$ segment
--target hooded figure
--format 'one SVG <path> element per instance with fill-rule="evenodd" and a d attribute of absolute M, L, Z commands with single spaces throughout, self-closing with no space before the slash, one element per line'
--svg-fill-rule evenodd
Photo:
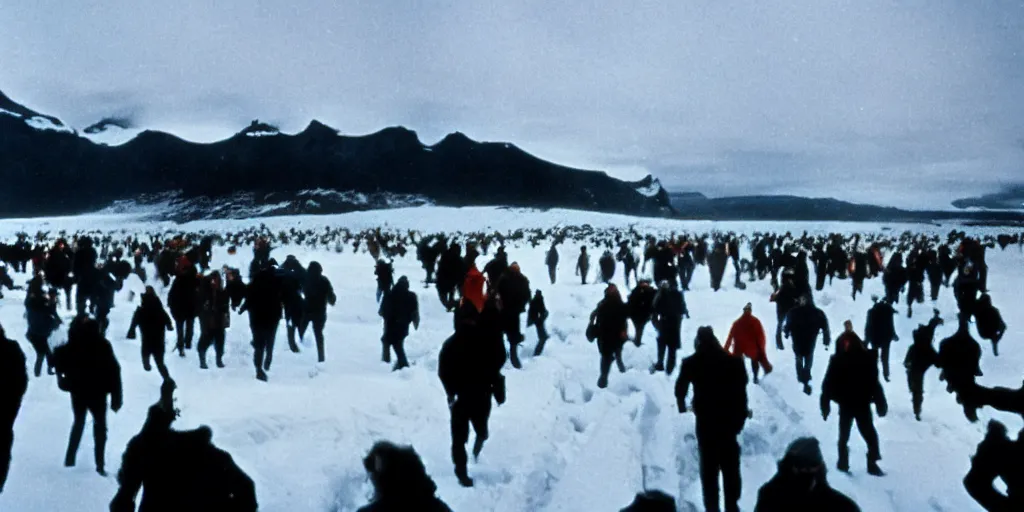
<path fill-rule="evenodd" d="M 23 397 L 27 389 L 28 379 L 25 356 L 17 342 L 7 338 L 2 326 L 0 326 L 0 493 L 2 493 L 9 473 L 14 437 L 14 424 L 20 409 Z"/>
<path fill-rule="evenodd" d="M 961 311 L 959 315 L 959 326 L 957 331 L 951 336 L 941 341 L 939 345 L 939 355 L 937 367 L 941 368 L 940 380 L 947 381 L 947 391 L 956 393 L 958 402 L 962 404 L 965 415 L 970 421 L 977 421 L 977 405 L 975 396 L 977 389 L 976 378 L 983 375 L 980 366 L 981 350 L 980 345 L 970 334 L 968 313 Z"/>
<path fill-rule="evenodd" d="M 246 296 L 238 311 L 242 313 L 248 312 L 254 350 L 254 365 L 256 369 L 256 378 L 264 382 L 268 379 L 266 372 L 270 369 L 273 356 L 273 349 L 277 331 L 283 314 L 284 298 L 281 283 L 272 266 L 268 266 L 255 274 L 246 289 Z"/>
<path fill-rule="evenodd" d="M 426 471 L 421 459 L 411 446 L 398 446 L 386 441 L 381 441 L 374 444 L 369 453 L 362 462 L 374 487 L 374 495 L 371 503 L 359 509 L 358 512 L 398 512 L 411 511 L 434 512 L 451 512 L 450 508 L 436 496 L 436 485 Z"/>
<path fill-rule="evenodd" d="M 1013 511 L 1024 510 L 1024 471 L 1019 463 L 1024 457 L 1024 431 L 1018 433 L 1017 440 L 1009 440 L 1005 425 L 993 420 L 988 425 L 986 436 L 978 446 L 975 454 L 971 459 L 970 469 L 963 481 L 963 485 L 972 498 L 987 511 Z M 1007 489 L 1006 495 L 997 490 L 993 482 L 998 478 L 1003 481 Z"/>
<path fill-rule="evenodd" d="M 171 319 L 165 310 L 159 297 L 153 287 L 147 287 L 141 298 L 141 304 L 134 312 L 127 336 L 128 339 L 136 339 L 136 330 L 141 328 L 142 337 L 141 346 L 142 363 L 145 371 L 151 371 L 150 359 L 154 359 L 160 375 L 166 380 L 170 378 L 168 371 L 164 362 L 165 346 L 165 332 L 173 330 Z"/>
<path fill-rule="evenodd" d="M 417 295 L 409 290 L 409 282 L 406 276 L 401 276 L 391 292 L 383 297 L 378 314 L 384 321 L 384 331 L 381 339 L 383 344 L 382 359 L 385 363 L 390 363 L 390 350 L 394 349 L 396 357 L 394 371 L 400 370 L 409 366 L 404 349 L 404 342 L 409 333 L 409 325 L 412 324 L 417 330 L 420 322 Z"/>
<path fill-rule="evenodd" d="M 912 396 L 912 402 L 916 420 L 921 422 L 921 411 L 923 403 L 924 383 L 924 377 L 927 370 L 938 363 L 938 355 L 932 345 L 935 330 L 938 325 L 942 325 L 943 321 L 939 315 L 939 310 L 934 310 L 934 316 L 927 325 L 921 325 L 913 331 L 913 344 L 908 350 L 903 366 L 907 369 L 908 386 Z"/>
<path fill-rule="evenodd" d="M 627 304 L 630 318 L 634 325 L 635 337 L 634 342 L 638 347 L 642 345 L 643 333 L 648 322 L 650 322 L 653 311 L 653 306 L 657 291 L 651 286 L 649 280 L 644 279 L 639 281 L 637 286 L 633 289 L 629 296 Z"/>
<path fill-rule="evenodd" d="M 175 385 L 172 380 L 165 380 L 161 388 L 161 400 L 150 408 L 143 429 L 127 443 L 118 477 L 119 488 L 110 505 L 110 512 L 132 512 L 136 510 L 134 501 L 141 488 L 142 495 L 138 508 L 139 512 L 169 512 L 185 510 L 199 512 L 255 512 L 258 507 L 253 481 L 239 468 L 230 455 L 212 444 L 212 431 L 207 425 L 188 431 L 171 430 L 171 426 L 178 413 L 173 407 L 173 392 Z"/>
<path fill-rule="evenodd" d="M 556 284 L 557 276 L 557 269 L 559 261 L 559 254 L 557 250 L 557 246 L 553 244 L 547 253 L 545 263 L 549 272 L 549 277 L 552 285 Z"/>
<path fill-rule="evenodd" d="M 546 307 L 543 295 L 541 290 L 536 290 L 533 298 L 530 302 L 527 314 L 527 326 L 535 326 L 538 338 L 538 343 L 534 352 L 535 357 L 541 355 L 546 341 L 549 337 L 545 325 L 549 313 Z"/>
<path fill-rule="evenodd" d="M 881 459 L 878 436 L 874 426 L 870 405 L 874 404 L 881 418 L 887 414 L 887 402 L 879 379 L 876 359 L 854 332 L 852 323 L 848 319 L 844 324 L 845 331 L 837 340 L 837 352 L 830 360 L 822 385 L 820 403 L 823 419 L 827 421 L 831 411 L 831 401 L 839 404 L 839 435 L 837 468 L 844 472 L 849 472 L 849 461 L 848 442 L 854 421 L 867 445 L 867 463 L 868 473 L 875 476 L 885 475 L 876 463 Z"/>
<path fill-rule="evenodd" d="M 758 373 L 760 367 L 764 367 L 766 377 L 772 370 L 772 364 L 767 360 L 766 349 L 766 336 L 762 325 L 759 319 L 752 315 L 752 305 L 748 302 L 743 309 L 743 315 L 732 324 L 724 347 L 726 351 L 736 355 L 743 355 L 751 359 L 751 365 L 753 376 L 753 381 L 756 385 L 759 381 Z"/>
<path fill-rule="evenodd" d="M 520 315 L 525 312 L 531 297 L 530 285 L 529 281 L 522 273 L 518 263 L 513 263 L 502 276 L 496 286 L 497 294 L 501 302 L 501 327 L 509 342 L 509 359 L 512 366 L 518 369 L 521 365 L 518 355 L 518 346 L 525 340 L 521 330 L 521 322 Z"/>
<path fill-rule="evenodd" d="M 895 333 L 894 318 L 897 313 L 889 301 L 889 297 L 881 301 L 877 301 L 868 312 L 865 327 L 865 341 L 869 347 L 877 353 L 882 365 L 884 379 L 888 383 L 890 375 L 889 358 L 891 341 L 899 341 L 899 336 Z"/>
<path fill-rule="evenodd" d="M 830 339 L 830 331 L 827 318 L 822 310 L 809 303 L 805 296 L 798 299 L 798 306 L 789 311 L 785 319 L 783 331 L 786 338 L 792 337 L 793 341 L 792 346 L 796 360 L 797 380 L 802 383 L 804 393 L 809 395 L 813 392 L 810 385 L 814 351 L 819 333 L 823 333 L 823 342 L 827 346 Z"/>
<path fill-rule="evenodd" d="M 675 280 L 671 281 L 662 281 L 652 305 L 654 326 L 658 329 L 657 348 L 657 361 L 652 368 L 652 373 L 664 370 L 667 375 L 671 375 L 675 367 L 677 359 L 676 354 L 681 345 L 681 326 L 683 318 L 689 315 L 682 291 L 674 287 Z M 666 350 L 668 354 L 667 365 L 664 361 Z"/>
<path fill-rule="evenodd" d="M 324 336 L 323 331 L 326 321 L 327 305 L 334 306 L 337 299 L 330 280 L 324 275 L 322 265 L 316 261 L 310 261 L 302 287 L 304 298 L 304 311 L 302 315 L 304 324 L 300 329 L 300 337 L 304 337 L 306 329 L 311 324 L 317 348 L 319 362 L 325 362 Z"/>
<path fill-rule="evenodd" d="M 71 324 L 68 334 L 68 343 L 54 350 L 54 360 L 59 388 L 70 393 L 74 419 L 65 460 L 65 467 L 73 467 L 84 427 L 87 413 L 91 414 L 93 419 L 94 451 L 97 472 L 105 476 L 105 458 L 107 403 L 107 395 L 111 396 L 110 407 L 116 414 L 123 404 L 121 369 L 110 343 L 103 337 L 98 322 L 84 315 L 79 315 Z"/>
<path fill-rule="evenodd" d="M 171 315 L 175 322 L 175 328 L 177 332 L 177 343 L 176 347 L 181 357 L 185 357 L 185 350 L 191 349 L 195 322 L 198 315 L 198 299 L 200 279 L 195 267 L 189 264 L 179 271 L 172 284 L 168 296 L 168 302 Z"/>
<path fill-rule="evenodd" d="M 826 478 L 827 471 L 818 441 L 816 438 L 804 437 L 796 440 L 790 444 L 783 458 L 779 461 L 777 473 L 758 491 L 758 497 L 754 512 L 802 511 L 859 512 L 859 507 L 850 499 L 832 488 Z"/>
<path fill-rule="evenodd" d="M 606 387 L 612 362 L 616 362 L 621 373 L 625 373 L 626 369 L 622 359 L 622 351 L 623 345 L 627 338 L 627 326 L 628 310 L 615 284 L 609 284 L 605 291 L 604 296 L 590 316 L 588 331 L 596 334 L 590 341 L 597 340 L 600 357 L 600 374 L 597 385 L 602 389 Z"/>
<path fill-rule="evenodd" d="M 455 467 L 455 473 L 461 485 L 468 487 L 473 486 L 473 481 L 468 475 L 468 457 L 465 450 L 471 425 L 477 434 L 473 450 L 474 457 L 478 456 L 489 436 L 488 424 L 492 397 L 500 406 L 506 399 L 504 379 L 500 371 L 507 357 L 499 337 L 489 334 L 485 315 L 489 314 L 487 309 L 480 313 L 471 302 L 463 300 L 456 315 L 457 324 L 455 333 L 443 343 L 438 360 L 438 374 L 446 393 L 451 416 L 452 459 Z"/>
<path fill-rule="evenodd" d="M 975 315 L 978 333 L 981 338 L 992 342 L 994 356 L 998 356 L 998 344 L 1005 333 L 1007 327 L 1003 319 L 999 310 L 992 305 L 991 297 L 987 294 L 983 294 L 978 300 Z"/>
<path fill-rule="evenodd" d="M 224 288 L 220 274 L 214 272 L 202 279 L 200 287 L 200 302 L 199 307 L 200 335 L 197 347 L 200 363 L 200 368 L 204 369 L 208 368 L 206 361 L 206 353 L 210 346 L 214 346 L 217 368 L 224 368 L 223 358 L 225 347 L 226 330 L 229 326 L 230 314 L 230 305 L 228 293 Z"/>
<path fill-rule="evenodd" d="M 43 362 L 46 362 L 49 374 L 53 374 L 52 352 L 49 345 L 49 337 L 62 322 L 57 312 L 57 303 L 56 290 L 51 290 L 50 294 L 44 293 L 41 278 L 37 277 L 30 282 L 25 300 L 26 316 L 28 326 L 26 337 L 36 353 L 36 360 L 34 368 L 34 373 L 37 378 L 41 375 Z"/>
<path fill-rule="evenodd" d="M 721 346 L 710 327 L 705 326 L 698 329 L 695 341 L 695 353 L 682 361 L 675 391 L 679 413 L 687 413 L 686 398 L 690 385 L 694 386 L 693 411 L 696 417 L 696 435 L 700 457 L 700 472 L 705 509 L 711 511 L 719 511 L 719 475 L 723 480 L 725 511 L 739 511 L 737 504 L 742 492 L 740 469 L 740 449 L 737 438 L 749 416 L 746 387 L 748 382 L 741 360 L 730 356 Z"/>

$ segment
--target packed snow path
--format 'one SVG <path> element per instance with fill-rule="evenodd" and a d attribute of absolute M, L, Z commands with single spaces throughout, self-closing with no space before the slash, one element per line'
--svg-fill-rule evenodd
<path fill-rule="evenodd" d="M 438 347 L 451 333 L 451 317 L 442 310 L 433 288 L 423 289 L 423 273 L 412 254 L 395 262 L 397 275 L 408 275 L 420 297 L 422 324 L 406 343 L 412 367 L 396 373 L 379 360 L 381 327 L 374 296 L 373 260 L 366 254 L 279 246 L 272 254 L 281 262 L 286 254 L 321 262 L 339 295 L 326 326 L 327 362 L 318 364 L 310 335 L 299 354 L 289 352 L 281 327 L 269 383 L 255 381 L 246 316 L 233 316 L 227 340 L 226 369 L 199 370 L 195 349 L 182 360 L 168 348 L 168 367 L 178 383 L 179 429 L 211 425 L 215 444 L 229 451 L 255 481 L 262 511 L 350 511 L 365 503 L 370 489 L 360 460 L 376 439 L 415 445 L 439 487 L 439 495 L 456 511 L 608 511 L 621 509 L 644 484 L 676 496 L 682 511 L 702 509 L 693 415 L 677 415 L 673 389 L 675 378 L 647 373 L 655 355 L 655 331 L 649 326 L 642 348 L 626 345 L 627 374 L 613 369 L 608 389 L 597 389 L 598 353 L 582 334 L 590 312 L 602 295 L 603 285 L 581 286 L 572 273 L 579 244 L 570 241 L 562 246 L 558 285 L 550 286 L 543 263 L 546 248 L 509 247 L 510 257 L 546 296 L 551 337 L 541 358 L 532 356 L 537 334 L 524 326 L 523 371 L 506 368 L 509 402 L 493 410 L 490 437 L 479 461 L 469 466 L 477 487 L 461 489 L 451 471 L 448 410 L 436 372 Z M 891 413 L 876 422 L 882 443 L 884 479 L 865 475 L 865 446 L 855 430 L 851 442 L 851 475 L 830 471 L 829 482 L 868 511 L 979 511 L 960 484 L 989 417 L 1000 419 L 1014 432 L 1022 427 L 1019 417 L 982 409 L 980 422 L 969 424 L 932 369 L 927 378 L 923 422 L 914 421 L 902 363 L 914 327 L 931 317 L 931 304 L 925 303 L 908 320 L 902 303 L 892 355 L 893 381 L 884 385 Z M 16 426 L 12 468 L 0 511 L 105 510 L 116 489 L 115 473 L 125 444 L 141 428 L 147 408 L 158 398 L 159 374 L 141 369 L 138 341 L 124 339 L 134 306 L 126 295 L 144 286 L 136 280 L 128 283 L 111 315 L 109 335 L 124 371 L 125 407 L 109 417 L 108 479 L 93 472 L 91 430 L 87 428 L 75 469 L 61 467 L 71 420 L 68 394 L 59 391 L 53 377 L 32 378 Z M 226 231 L 265 222 L 271 229 L 334 226 L 362 229 L 387 224 L 389 228 L 446 231 L 580 225 L 635 227 L 642 232 L 698 231 L 878 231 L 881 227 L 855 224 L 687 223 L 568 212 L 531 213 L 482 208 L 460 210 L 429 208 L 332 216 L 196 223 L 171 229 Z M 742 434 L 743 510 L 753 510 L 757 489 L 774 474 L 776 462 L 790 441 L 805 434 L 819 437 L 830 470 L 836 459 L 837 418 L 820 419 L 817 388 L 830 355 L 819 342 L 813 370 L 815 395 L 805 396 L 796 381 L 792 353 L 768 347 L 776 371 L 748 391 L 753 415 Z M 1015 319 L 1024 291 L 1020 249 L 1013 245 L 1005 251 L 989 250 L 991 296 L 1010 325 L 998 359 L 984 341 L 982 384 L 1019 387 L 1024 371 L 1024 348 L 1018 345 L 1024 330 Z M 684 322 L 682 358 L 690 353 L 696 327 L 711 324 L 721 340 L 747 301 L 768 331 L 775 332 L 775 316 L 768 281 L 750 283 L 746 290 L 709 291 L 707 267 L 698 267 L 686 299 L 692 316 Z M 847 318 L 862 332 L 871 294 L 881 294 L 881 280 L 866 282 L 864 297 L 851 301 L 849 281 L 838 281 L 815 296 L 836 335 Z M 125 229 L 135 233 L 170 227 L 116 216 L 0 222 L 0 236 L 7 238 L 20 230 Z M 23 292 L 8 292 L 0 302 L 0 322 L 32 359 L 31 347 L 24 341 Z M 952 292 L 944 288 L 936 305 L 948 323 L 936 333 L 936 343 L 956 330 Z M 231 257 L 219 246 L 212 264 L 247 268 L 249 249 Z M 900 226 L 892 228 L 945 234 L 951 226 Z M 66 325 L 50 341 L 56 345 L 66 339 Z M 733 282 L 731 265 L 723 282 Z"/>

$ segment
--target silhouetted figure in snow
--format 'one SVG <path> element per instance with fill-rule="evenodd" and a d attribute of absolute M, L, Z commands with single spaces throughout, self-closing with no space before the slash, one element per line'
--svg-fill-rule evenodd
<path fill-rule="evenodd" d="M 719 475 L 723 480 L 725 512 L 739 511 L 737 503 L 741 495 L 740 450 L 737 438 L 750 414 L 748 408 L 746 388 L 748 381 L 741 359 L 730 356 L 720 345 L 711 328 L 706 326 L 698 329 L 695 341 L 695 353 L 682 361 L 675 391 L 679 413 L 687 413 L 686 398 L 690 385 L 694 386 L 693 411 L 696 417 L 696 435 L 700 457 L 700 471 L 705 511 L 719 511 Z"/>
<path fill-rule="evenodd" d="M 778 462 L 778 472 L 758 491 L 758 497 L 754 512 L 803 511 L 859 512 L 860 508 L 850 499 L 832 488 L 826 479 L 827 471 L 818 441 L 814 438 L 800 438 L 791 443 L 782 459 Z"/>
<path fill-rule="evenodd" d="M 974 500 L 988 511 L 1006 512 L 1024 510 L 1024 466 L 1021 462 L 1024 458 L 1024 431 L 1018 433 L 1017 440 L 1010 440 L 1005 426 L 994 420 L 989 423 L 986 435 L 971 460 L 971 467 L 963 481 L 964 487 Z M 997 490 L 994 484 L 996 479 L 1002 479 L 1007 489 L 1005 494 Z"/>
<path fill-rule="evenodd" d="M 334 306 L 337 299 L 331 282 L 323 273 L 323 269 L 320 263 L 312 260 L 309 264 L 302 287 L 304 298 L 304 310 L 301 318 L 304 324 L 300 330 L 300 337 L 304 337 L 306 328 L 311 325 L 313 330 L 318 356 L 318 362 L 325 362 L 324 335 L 323 331 L 326 323 L 327 305 Z"/>
<path fill-rule="evenodd" d="M 852 321 L 847 320 L 844 324 L 845 330 L 836 341 L 837 353 L 831 357 L 823 382 L 820 403 L 823 419 L 827 420 L 831 410 L 831 401 L 839 404 L 839 435 L 837 468 L 844 472 L 849 472 L 849 457 L 848 442 L 854 421 L 867 445 L 867 463 L 868 473 L 875 476 L 884 476 L 877 463 L 881 458 L 877 432 L 874 426 L 870 405 L 874 404 L 880 417 L 887 415 L 888 408 L 883 389 L 879 381 L 876 358 L 853 331 Z"/>
<path fill-rule="evenodd" d="M 96 321 L 81 314 L 71 324 L 68 334 L 68 343 L 54 350 L 54 359 L 59 389 L 70 393 L 74 419 L 65 460 L 65 467 L 75 466 L 75 459 L 84 429 L 87 412 L 93 417 L 94 451 L 97 472 L 105 476 L 105 446 L 106 442 L 107 396 L 111 396 L 110 407 L 116 414 L 122 405 L 121 369 L 109 341 L 104 338 Z"/>
<path fill-rule="evenodd" d="M 916 420 L 921 422 L 924 388 L 924 377 L 927 370 L 938 363 L 938 355 L 932 345 L 936 328 L 943 323 L 938 310 L 934 310 L 934 316 L 927 325 L 921 325 L 913 331 L 913 344 L 908 350 L 904 363 L 907 372 L 908 386 L 912 396 L 912 403 Z"/>
<path fill-rule="evenodd" d="M 409 333 L 410 324 L 418 329 L 420 321 L 417 295 L 410 291 L 408 277 L 402 276 L 391 291 L 383 297 L 378 314 L 384 319 L 384 331 L 381 339 L 383 345 L 382 358 L 383 362 L 390 362 L 390 350 L 395 350 L 396 360 L 393 370 L 397 371 L 409 366 L 404 349 L 404 343 Z"/>
<path fill-rule="evenodd" d="M 890 378 L 889 357 L 891 342 L 900 340 L 895 331 L 894 318 L 897 313 L 887 298 L 881 301 L 877 301 L 868 312 L 864 331 L 866 344 L 878 354 L 882 367 L 883 377 L 887 383 Z"/>
<path fill-rule="evenodd" d="M 681 346 L 681 338 L 682 320 L 689 315 L 682 291 L 673 286 L 676 282 L 662 281 L 652 304 L 653 318 L 654 327 L 658 330 L 657 345 L 657 361 L 652 368 L 652 372 L 663 371 L 670 376 L 674 370 L 677 360 L 677 351 Z M 665 361 L 666 351 L 669 359 Z"/>
<path fill-rule="evenodd" d="M 374 487 L 374 495 L 371 503 L 359 509 L 358 512 L 398 512 L 411 511 L 434 512 L 451 512 L 448 506 L 436 496 L 436 485 L 428 474 L 419 456 L 411 446 L 398 446 L 386 441 L 380 441 L 375 444 L 362 462 Z"/>
<path fill-rule="evenodd" d="M 141 298 L 141 303 L 134 313 L 126 339 L 134 340 L 137 336 L 137 329 L 141 330 L 142 337 L 141 344 L 142 365 L 145 371 L 151 371 L 150 359 L 154 360 L 158 370 L 163 379 L 169 379 L 170 377 L 164 361 L 165 349 L 165 332 L 173 330 L 172 322 L 154 288 L 148 286 Z"/>
<path fill-rule="evenodd" d="M 118 477 L 119 488 L 110 505 L 110 512 L 135 512 L 135 496 L 142 490 L 142 495 L 137 511 L 142 512 L 170 512 L 179 511 L 214 512 L 255 512 L 258 508 L 254 483 L 236 464 L 230 454 L 212 445 L 212 430 L 206 426 L 187 431 L 172 430 L 171 425 L 179 413 L 173 406 L 174 381 L 166 379 L 161 387 L 161 400 L 149 408 L 146 420 L 141 430 L 128 444 L 123 455 Z"/>
<path fill-rule="evenodd" d="M 792 337 L 792 347 L 796 362 L 796 371 L 798 380 L 803 386 L 804 393 L 810 396 L 812 389 L 810 385 L 814 351 L 819 333 L 823 333 L 823 341 L 826 346 L 830 343 L 831 336 L 827 318 L 822 310 L 809 303 L 806 297 L 801 297 L 796 307 L 790 310 L 785 319 L 783 331 L 786 338 Z"/>
<path fill-rule="evenodd" d="M 604 296 L 590 316 L 587 332 L 587 339 L 592 342 L 596 340 L 600 355 L 600 374 L 597 385 L 602 389 L 607 387 L 610 369 L 613 361 L 618 365 L 620 373 L 625 373 L 626 369 L 622 359 L 622 349 L 627 337 L 627 326 L 628 310 L 616 286 L 610 283 L 605 291 Z"/>
<path fill-rule="evenodd" d="M 2 326 L 0 326 L 0 493 L 2 493 L 9 473 L 14 437 L 14 424 L 20 409 L 24 395 L 27 389 L 28 379 L 25 356 L 18 343 L 7 338 Z"/>
<path fill-rule="evenodd" d="M 534 356 L 541 356 L 546 342 L 549 337 L 545 324 L 549 314 L 541 290 L 536 290 L 534 296 L 530 302 L 527 313 L 527 327 L 535 326 L 538 338 L 538 342 L 534 352 Z"/>

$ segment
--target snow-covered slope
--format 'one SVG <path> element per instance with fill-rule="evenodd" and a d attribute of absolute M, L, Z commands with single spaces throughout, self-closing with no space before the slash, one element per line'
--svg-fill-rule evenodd
<path fill-rule="evenodd" d="M 373 261 L 366 253 L 289 247 L 275 249 L 277 259 L 293 253 L 303 262 L 320 261 L 339 295 L 338 306 L 329 311 L 326 363 L 318 365 L 310 339 L 298 354 L 289 353 L 281 328 L 269 384 L 254 381 L 245 317 L 233 317 L 224 370 L 199 370 L 194 350 L 183 360 L 169 353 L 169 369 L 179 385 L 180 429 L 210 424 L 215 438 L 255 480 L 262 511 L 349 511 L 366 502 L 368 488 L 360 458 L 377 438 L 415 445 L 439 486 L 439 494 L 456 511 L 616 511 L 627 504 L 643 483 L 678 497 L 682 510 L 699 510 L 701 500 L 693 416 L 676 414 L 672 378 L 647 373 L 655 355 L 652 329 L 643 348 L 626 347 L 627 374 L 613 372 L 608 389 L 597 389 L 598 353 L 582 336 L 588 314 L 602 295 L 601 285 L 580 286 L 568 263 L 579 247 L 564 245 L 558 285 L 549 285 L 543 265 L 545 249 L 511 245 L 508 252 L 547 299 L 551 339 L 541 357 L 532 357 L 536 333 L 525 329 L 524 370 L 507 369 L 509 401 L 491 414 L 491 438 L 469 473 L 478 481 L 474 489 L 460 488 L 451 472 L 448 417 L 444 393 L 436 376 L 438 347 L 451 332 L 451 322 L 431 289 L 422 288 L 423 271 L 412 256 L 396 260 L 397 275 L 409 275 L 420 298 L 423 321 L 406 345 L 413 367 L 395 374 L 381 362 Z M 1014 432 L 1022 426 L 1020 418 L 984 410 L 980 423 L 970 424 L 932 371 L 927 377 L 924 422 L 915 422 L 901 366 L 912 328 L 930 317 L 930 304 L 924 304 L 910 320 L 903 313 L 896 321 L 901 340 L 893 346 L 893 382 L 885 384 L 891 413 L 876 422 L 882 441 L 884 478 L 868 477 L 864 470 L 865 447 L 855 432 L 851 444 L 852 475 L 830 472 L 830 483 L 856 500 L 864 511 L 979 511 L 959 484 L 988 418 L 999 418 Z M 946 233 L 952 226 L 888 226 L 847 224 L 678 222 L 564 211 L 540 212 L 491 208 L 418 208 L 320 217 L 304 216 L 238 221 L 200 221 L 184 225 L 146 222 L 139 217 L 115 214 L 31 220 L 0 220 L 0 240 L 20 230 L 230 231 L 262 223 L 273 229 L 336 227 L 468 231 L 591 224 L 594 228 L 619 226 L 660 233 L 689 230 L 818 232 L 886 229 Z M 32 380 L 17 424 L 12 470 L 0 511 L 104 510 L 117 485 L 113 477 L 103 479 L 92 472 L 90 429 L 86 430 L 75 469 L 61 467 L 71 417 L 67 396 L 46 376 Z M 775 372 L 748 390 L 754 415 L 743 432 L 743 510 L 752 510 L 758 487 L 770 477 L 786 445 L 800 435 L 819 437 L 830 469 L 835 463 L 836 418 L 822 422 L 816 396 L 804 396 L 796 382 L 792 356 L 768 347 Z M 123 291 L 111 316 L 110 336 L 123 367 L 126 406 L 109 420 L 108 469 L 114 471 L 127 440 L 141 428 L 147 407 L 158 397 L 159 375 L 142 371 L 137 342 L 124 339 L 132 309 Z M 776 328 L 767 282 L 750 283 L 746 290 L 709 291 L 707 268 L 698 267 L 687 301 L 693 318 L 684 322 L 682 357 L 690 353 L 696 327 L 710 324 L 722 338 L 746 301 L 769 330 Z M 1020 339 L 1024 330 L 1010 312 L 1019 310 L 1024 281 L 1018 271 L 1024 258 L 1017 246 L 989 253 L 991 295 L 1008 319 L 1007 340 Z M 838 281 L 815 296 L 837 334 L 846 318 L 862 329 L 869 300 L 850 300 L 849 281 Z M 1020 386 L 1024 349 L 1009 342 L 998 359 L 986 345 L 982 365 L 985 385 Z M 21 291 L 0 298 L 0 322 L 27 352 Z M 215 251 L 214 265 L 247 266 L 248 250 L 231 257 L 222 246 Z M 948 321 L 956 308 L 950 291 L 944 288 L 936 305 Z M 813 374 L 818 385 L 829 355 L 819 344 Z M 866 283 L 865 296 L 882 292 L 877 280 Z M 953 333 L 952 322 L 938 329 L 937 340 Z M 730 266 L 724 282 L 732 282 Z"/>

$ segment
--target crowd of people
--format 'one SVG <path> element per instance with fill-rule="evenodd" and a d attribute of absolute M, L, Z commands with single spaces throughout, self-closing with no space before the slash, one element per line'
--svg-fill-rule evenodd
<path fill-rule="evenodd" d="M 233 314 L 248 314 L 255 378 L 268 383 L 281 321 L 291 352 L 311 329 L 320 363 L 326 360 L 324 325 L 338 297 L 320 262 L 303 263 L 289 254 L 281 264 L 271 254 L 276 247 L 302 246 L 367 252 L 374 258 L 383 360 L 399 372 L 410 365 L 404 341 L 420 324 L 420 301 L 407 276 L 396 276 L 392 260 L 410 255 L 419 261 L 443 308 L 452 314 L 453 334 L 439 345 L 438 372 L 451 414 L 451 457 L 458 483 L 471 488 L 466 446 L 472 426 L 475 458 L 491 435 L 488 423 L 492 407 L 506 402 L 505 366 L 521 370 L 522 322 L 536 329 L 536 357 L 544 353 L 549 315 L 543 292 L 535 288 L 508 251 L 515 247 L 548 247 L 544 260 L 552 286 L 559 280 L 560 246 L 581 245 L 573 270 L 584 286 L 592 276 L 606 288 L 585 326 L 585 337 L 598 346 L 597 387 L 608 387 L 613 364 L 624 373 L 623 352 L 630 340 L 640 348 L 648 324 L 656 330 L 656 360 L 649 372 L 678 373 L 675 389 L 679 413 L 694 413 L 705 510 L 737 511 L 741 490 L 739 435 L 749 417 L 747 357 L 754 385 L 774 370 L 767 350 L 770 337 L 781 352 L 789 339 L 801 392 L 811 396 L 813 358 L 818 338 L 835 348 L 820 385 L 820 413 L 827 422 L 835 404 L 839 420 L 837 471 L 850 472 L 848 442 L 855 423 L 867 446 L 866 473 L 884 477 L 874 415 L 885 416 L 889 406 L 882 381 L 890 381 L 890 345 L 900 338 L 893 321 L 902 297 L 911 318 L 914 305 L 926 303 L 925 280 L 933 302 L 948 286 L 959 309 L 946 315 L 959 329 L 933 348 L 935 331 L 945 320 L 936 308 L 930 321 L 915 328 L 904 363 L 914 415 L 921 421 L 925 374 L 934 365 L 972 423 L 983 406 L 1024 415 L 1024 391 L 980 384 L 982 349 L 970 331 L 971 322 L 997 358 L 1006 324 L 987 291 L 986 251 L 1024 243 L 1023 236 L 1009 235 L 979 239 L 954 230 L 947 237 L 832 235 L 826 237 L 775 233 L 650 236 L 630 230 L 600 232 L 590 227 L 456 235 L 340 230 L 271 232 L 264 226 L 236 233 L 133 236 L 94 233 L 21 235 L 11 244 L 0 244 L 0 288 L 19 289 L 15 276 L 25 275 L 26 342 L 35 353 L 33 376 L 54 375 L 61 390 L 70 394 L 74 418 L 64 464 L 74 466 L 87 415 L 92 416 L 96 471 L 104 475 L 107 408 L 117 414 L 122 405 L 121 367 L 110 341 L 110 313 L 124 281 L 133 274 L 147 284 L 127 328 L 127 340 L 141 336 L 141 364 L 146 372 L 155 365 L 164 384 L 159 402 L 150 408 L 146 423 L 125 451 L 111 510 L 134 510 L 136 494 L 143 489 L 139 510 L 256 510 L 255 486 L 228 454 L 212 445 L 208 427 L 186 432 L 172 430 L 174 381 L 165 362 L 167 333 L 174 332 L 174 351 L 182 358 L 192 349 L 197 321 L 196 355 L 200 369 L 208 369 L 207 351 L 213 347 L 216 368 L 224 368 L 225 336 Z M 697 328 L 693 353 L 679 361 L 684 320 L 691 318 L 685 297 L 697 266 L 707 266 L 711 290 L 719 291 L 731 260 L 736 288 L 764 279 L 770 281 L 778 328 L 769 333 L 748 302 L 722 341 L 707 324 Z M 779 473 L 758 492 L 757 510 L 858 510 L 853 501 L 830 488 L 818 439 L 795 439 L 779 463 Z M 447 510 L 414 450 L 382 442 L 363 461 L 377 492 L 365 510 Z M 1009 461 L 999 451 L 1021 450 L 1024 436 L 1010 441 L 1002 424 L 992 423 L 963 485 L 988 510 L 1024 510 L 1024 482 L 1018 456 Z M 21 345 L 0 327 L 2 378 L 0 481 L 1 492 L 9 469 L 13 429 L 30 376 Z M 815 291 L 849 280 L 854 301 L 868 279 L 881 278 L 885 294 L 871 299 L 862 337 L 848 318 L 835 341 L 826 314 L 815 305 Z M 213 268 L 214 247 L 226 247 L 229 254 L 251 246 L 252 256 L 247 275 L 232 267 Z M 627 510 L 676 510 L 671 496 L 644 491 Z M 74 312 L 67 323 L 67 343 L 51 349 L 50 337 L 64 323 L 63 309 Z M 603 252 L 592 268 L 587 246 Z M 1006 494 L 992 487 L 996 477 L 1008 483 Z M 166 305 L 153 283 L 166 290 Z M 208 468 L 198 474 L 180 468 Z"/>

